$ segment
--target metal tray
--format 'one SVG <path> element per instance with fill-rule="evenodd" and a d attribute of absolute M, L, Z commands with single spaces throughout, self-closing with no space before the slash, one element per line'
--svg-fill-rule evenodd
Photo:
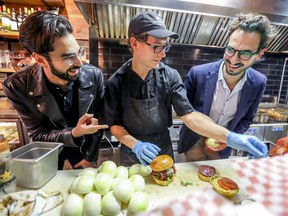
<path fill-rule="evenodd" d="M 56 173 L 58 169 L 58 155 L 64 143 L 42 142 L 32 142 L 17 149 L 11 152 L 13 160 L 13 168 L 15 173 L 17 186 L 19 187 L 35 189 L 41 187 L 51 179 Z"/>

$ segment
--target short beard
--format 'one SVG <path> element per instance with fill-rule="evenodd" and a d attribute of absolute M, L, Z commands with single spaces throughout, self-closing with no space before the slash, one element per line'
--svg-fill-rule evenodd
<path fill-rule="evenodd" d="M 54 66 L 52 62 L 49 57 L 49 59 L 48 62 L 51 69 L 52 74 L 53 74 L 59 78 L 67 81 L 74 81 L 78 79 L 80 73 L 77 74 L 79 75 L 74 76 L 70 76 L 69 74 L 69 70 L 72 69 L 78 69 L 81 67 L 79 66 L 70 67 L 68 70 L 67 69 L 65 73 L 59 72 Z"/>
<path fill-rule="evenodd" d="M 225 70 L 226 74 L 230 75 L 231 76 L 237 76 L 241 74 L 245 73 L 245 72 L 247 68 L 245 68 L 237 73 L 232 73 L 229 71 L 228 70 L 226 65 L 225 62 L 223 66 L 225 67 Z M 232 63 L 228 60 L 224 61 L 228 64 L 230 64 Z"/>

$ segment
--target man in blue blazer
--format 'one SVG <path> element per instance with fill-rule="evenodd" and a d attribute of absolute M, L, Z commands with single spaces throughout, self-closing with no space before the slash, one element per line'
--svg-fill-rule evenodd
<path fill-rule="evenodd" d="M 252 122 L 264 92 L 266 86 L 267 78 L 259 72 L 251 68 L 251 65 L 263 55 L 269 42 L 276 34 L 276 30 L 270 23 L 267 17 L 262 15 L 248 14 L 238 14 L 231 22 L 229 28 L 229 38 L 227 46 L 225 48 L 224 56 L 222 60 L 215 62 L 197 66 L 191 68 L 185 80 L 185 86 L 188 98 L 193 107 L 198 111 L 207 115 L 216 123 L 228 129 L 237 133 L 244 133 L 249 127 Z M 205 149 L 204 138 L 190 130 L 184 124 L 180 132 L 178 147 L 178 153 L 184 153 L 188 161 L 207 160 L 225 158 L 229 157 L 231 150 L 229 147 L 219 152 L 210 152 Z"/>

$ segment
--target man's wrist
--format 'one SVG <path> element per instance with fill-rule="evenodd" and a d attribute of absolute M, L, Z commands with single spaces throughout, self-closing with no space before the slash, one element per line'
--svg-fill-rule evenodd
<path fill-rule="evenodd" d="M 77 133 L 76 128 L 73 128 L 71 132 L 71 134 L 73 138 L 77 138 L 82 137 L 78 134 Z"/>

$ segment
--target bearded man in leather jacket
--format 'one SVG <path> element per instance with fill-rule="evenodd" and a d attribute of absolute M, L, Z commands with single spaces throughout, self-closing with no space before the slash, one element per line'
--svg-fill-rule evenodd
<path fill-rule="evenodd" d="M 98 116 L 102 109 L 104 91 L 103 78 L 101 70 L 89 64 L 83 64 L 82 59 L 86 55 L 84 49 L 80 47 L 72 34 L 73 28 L 69 22 L 65 17 L 51 13 L 52 12 L 39 11 L 28 16 L 21 25 L 19 33 L 21 46 L 27 50 L 34 58 L 36 62 L 34 65 L 28 66 L 15 73 L 6 79 L 4 83 L 3 89 L 11 103 L 18 113 L 33 141 L 59 142 L 64 143 L 64 147 L 59 156 L 58 169 L 62 169 L 65 159 L 75 168 L 95 167 L 99 152 L 99 147 L 103 133 L 103 129 L 109 127 L 106 125 L 98 125 Z"/>

